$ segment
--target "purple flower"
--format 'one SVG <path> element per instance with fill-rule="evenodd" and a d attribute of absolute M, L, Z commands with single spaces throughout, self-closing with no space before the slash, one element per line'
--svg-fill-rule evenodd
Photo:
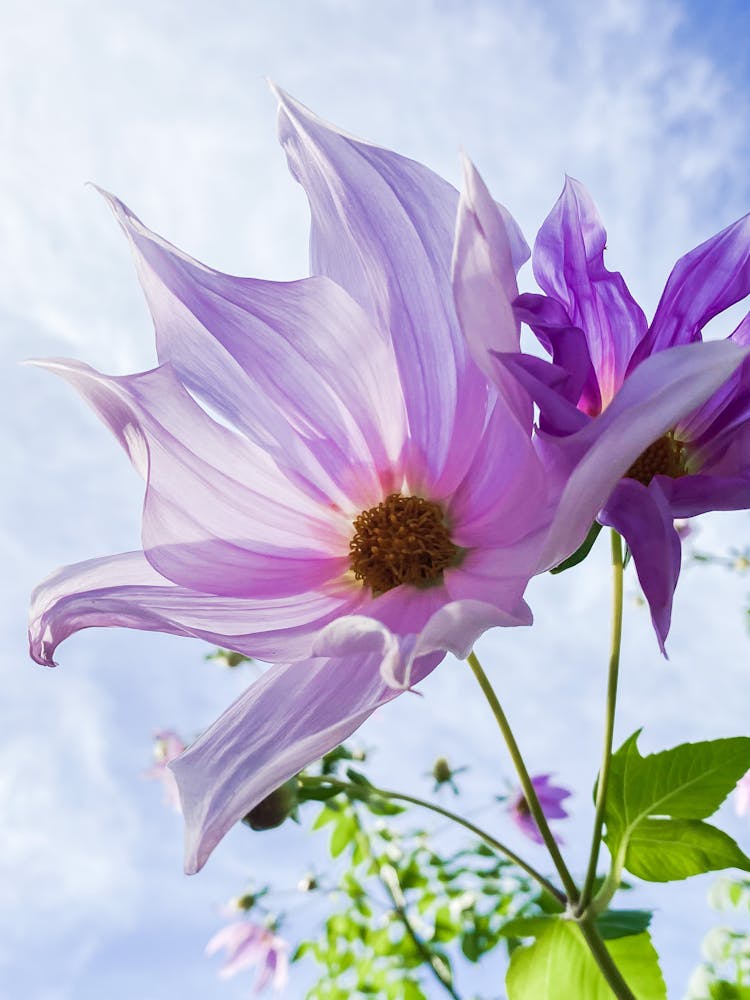
<path fill-rule="evenodd" d="M 154 763 L 152 768 L 144 772 L 144 776 L 162 782 L 166 802 L 174 808 L 177 812 L 181 812 L 179 792 L 174 774 L 167 766 L 174 760 L 186 749 L 186 745 L 179 736 L 173 730 L 162 730 L 154 735 L 153 755 Z"/>
<path fill-rule="evenodd" d="M 619 273 L 608 272 L 602 260 L 607 237 L 591 197 L 579 182 L 567 178 L 563 193 L 539 232 L 533 252 L 534 274 L 546 295 L 521 295 L 515 302 L 516 316 L 531 327 L 552 361 L 517 353 L 499 338 L 488 336 L 483 346 L 486 367 L 494 354 L 499 384 L 512 373 L 540 405 L 540 438 L 547 458 L 572 474 L 558 513 L 559 523 L 575 519 L 576 491 L 609 451 L 613 469 L 626 453 L 625 475 L 602 492 L 597 520 L 616 529 L 628 542 L 662 651 L 670 624 L 672 600 L 680 568 L 680 541 L 672 521 L 708 511 L 750 507 L 750 361 L 740 365 L 750 343 L 750 317 L 746 317 L 724 343 L 698 344 L 704 324 L 750 292 L 750 215 L 743 218 L 676 262 L 650 327 Z M 550 566 L 564 558 L 554 530 L 544 558 Z M 723 369 L 727 375 L 708 392 L 705 378 Z M 646 424 L 651 428 L 651 440 L 636 444 Z M 572 534 L 561 534 L 568 545 Z"/>
<path fill-rule="evenodd" d="M 561 786 L 556 786 L 551 783 L 551 775 L 544 774 L 533 777 L 531 781 L 538 798 L 543 814 L 547 820 L 567 818 L 569 814 L 563 809 L 562 802 L 571 795 L 570 791 Z M 543 845 L 544 841 L 533 817 L 527 799 L 520 788 L 509 801 L 508 807 L 511 817 L 517 826 L 526 837 L 539 844 Z"/>
<path fill-rule="evenodd" d="M 472 359 L 454 307 L 450 265 L 459 193 L 429 170 L 398 155 L 343 135 L 282 94 L 279 129 L 292 172 L 308 193 L 312 216 L 312 278 L 286 283 L 230 277 L 192 259 L 146 228 L 120 201 L 106 196 L 131 245 L 156 330 L 159 367 L 143 373 L 112 378 L 71 360 L 42 363 L 69 381 L 111 430 L 146 483 L 141 550 L 100 558 L 60 570 L 35 590 L 31 616 L 31 652 L 38 663 L 51 664 L 59 641 L 89 626 L 121 626 L 196 636 L 250 656 L 278 662 L 171 766 L 178 780 L 187 832 L 186 867 L 195 872 L 228 829 L 300 769 L 346 739 L 374 710 L 429 674 L 449 650 L 465 657 L 478 635 L 491 626 L 531 624 L 531 614 L 521 595 L 536 565 L 554 504 L 554 489 L 532 442 L 531 403 L 521 390 L 507 403 Z M 509 249 L 508 294 L 516 296 L 515 271 L 529 251 L 509 215 L 502 224 Z"/>
<path fill-rule="evenodd" d="M 734 801 L 735 811 L 738 816 L 745 816 L 750 815 L 750 770 L 737 784 L 734 794 Z"/>
<path fill-rule="evenodd" d="M 269 929 L 244 918 L 226 925 L 213 936 L 206 948 L 206 954 L 211 955 L 224 948 L 227 954 L 226 962 L 219 971 L 219 977 L 226 978 L 233 976 L 247 968 L 256 966 L 260 969 L 253 989 L 256 994 L 261 993 L 269 984 L 277 995 L 284 990 L 288 979 L 288 943 Z"/>
<path fill-rule="evenodd" d="M 146 483 L 141 549 L 61 569 L 34 591 L 30 627 L 32 657 L 51 665 L 56 645 L 73 632 L 91 626 L 121 626 L 196 636 L 247 655 L 280 663 L 268 671 L 173 763 L 186 824 L 186 869 L 197 871 L 229 828 L 303 767 L 346 739 L 372 712 L 427 676 L 449 651 L 463 657 L 489 626 L 531 624 L 522 595 L 529 579 L 555 552 L 573 550 L 607 494 L 635 456 L 618 448 L 620 424 L 612 420 L 613 449 L 596 452 L 558 502 L 568 469 L 545 468 L 532 440 L 532 401 L 511 375 L 497 374 L 482 350 L 491 334 L 505 351 L 518 353 L 520 325 L 509 304 L 517 297 L 516 273 L 529 251 L 512 218 L 492 201 L 481 226 L 472 211 L 471 184 L 460 203 L 454 188 L 415 162 L 342 134 L 281 93 L 280 131 L 291 169 L 311 202 L 311 278 L 288 283 L 231 277 L 202 265 L 152 233 L 117 198 L 106 196 L 129 240 L 156 329 L 159 367 L 139 374 L 111 378 L 73 360 L 43 363 L 71 382 L 111 430 Z M 726 360 L 697 376 L 699 402 L 733 370 Z M 642 422 L 629 441 L 640 450 L 664 429 L 657 420 Z M 659 418 L 673 422 L 676 415 L 667 403 Z"/>

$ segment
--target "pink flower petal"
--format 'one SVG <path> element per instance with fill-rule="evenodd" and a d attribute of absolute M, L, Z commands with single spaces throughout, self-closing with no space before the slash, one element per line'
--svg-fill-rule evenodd
<path fill-rule="evenodd" d="M 125 627 L 197 637 L 213 644 L 263 659 L 274 659 L 308 656 L 315 632 L 337 616 L 359 610 L 364 596 L 362 589 L 345 586 L 283 599 L 254 600 L 216 597 L 176 586 L 159 575 L 140 551 L 83 562 L 59 570 L 36 588 L 32 596 L 29 633 L 31 655 L 40 664 L 51 666 L 57 645 L 74 632 L 91 627 Z"/>
<path fill-rule="evenodd" d="M 452 268 L 454 297 L 459 320 L 474 360 L 490 381 L 494 380 L 523 427 L 530 427 L 533 415 L 531 400 L 512 375 L 503 373 L 489 352 L 518 352 L 520 348 L 520 324 L 513 311 L 512 304 L 518 295 L 516 276 L 518 268 L 528 257 L 528 248 L 510 214 L 493 201 L 482 179 L 469 159 L 464 157 L 464 184 L 459 203 Z"/>
<path fill-rule="evenodd" d="M 433 483 L 450 462 L 459 462 L 483 425 L 486 384 L 470 358 L 455 315 L 450 279 L 450 260 L 458 197 L 454 188 L 422 165 L 377 146 L 355 139 L 325 122 L 278 88 L 274 88 L 280 102 L 279 131 L 293 177 L 304 187 L 311 206 L 311 271 L 331 277 L 360 303 L 381 332 L 392 339 L 405 398 L 413 450 Z"/>
<path fill-rule="evenodd" d="M 103 192 L 130 241 L 142 285 L 154 319 L 160 361 L 171 363 L 181 380 L 223 416 L 271 454 L 288 475 L 314 494 L 360 504 L 381 490 L 378 474 L 397 463 L 406 434 L 404 406 L 392 347 L 350 297 L 334 283 L 321 277 L 286 283 L 232 277 L 213 270 L 186 255 L 146 228 L 116 197 Z"/>
<path fill-rule="evenodd" d="M 157 571 L 175 583 L 205 593 L 241 597 L 280 597 L 317 588 L 347 571 L 350 520 L 308 497 L 281 476 L 268 456 L 238 434 L 212 420 L 194 401 L 167 366 L 135 376 L 109 377 L 73 361 L 45 361 L 44 366 L 67 378 L 111 429 L 147 481 L 143 521 L 143 545 L 147 557 Z"/>
<path fill-rule="evenodd" d="M 265 797 L 312 761 L 317 759 L 351 735 L 374 710 L 396 697 L 399 692 L 387 686 L 380 675 L 380 656 L 372 654 L 342 658 L 314 658 L 272 668 L 248 689 L 171 767 L 178 781 L 186 827 L 185 871 L 192 874 L 200 869 L 226 832 Z M 429 674 L 443 657 L 439 653 L 414 662 L 412 678 L 414 684 Z"/>

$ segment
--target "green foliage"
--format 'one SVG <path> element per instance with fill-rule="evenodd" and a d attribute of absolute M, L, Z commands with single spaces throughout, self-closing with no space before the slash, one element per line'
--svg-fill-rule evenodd
<path fill-rule="evenodd" d="M 652 915 L 649 911 L 639 910 L 608 910 L 596 920 L 596 926 L 601 936 L 606 940 L 614 940 L 618 938 L 638 934 L 648 930 L 651 922 Z"/>
<path fill-rule="evenodd" d="M 750 766 L 750 738 L 741 737 L 681 745 L 673 749 L 642 757 L 637 746 L 638 733 L 634 733 L 613 756 L 605 817 L 607 829 L 606 840 L 616 871 L 625 868 L 634 875 L 649 881 L 668 881 L 730 866 L 750 871 L 750 861 L 730 837 L 703 821 L 718 808 Z"/>
<path fill-rule="evenodd" d="M 540 927 L 534 943 L 517 949 L 513 952 L 506 980 L 508 1000 L 569 1000 L 580 997 L 586 1000 L 612 1000 L 613 994 L 590 952 L 580 929 L 576 924 L 561 917 L 548 917 Z M 647 932 L 616 938 L 605 945 L 638 1000 L 666 1000 L 666 989 L 658 964 L 658 958 Z"/>
<path fill-rule="evenodd" d="M 688 992 L 688 1000 L 750 1000 L 750 900 L 750 878 L 734 879 L 724 878 L 717 881 L 709 893 L 709 900 L 714 908 L 729 915 L 736 921 L 738 917 L 744 917 L 744 927 L 718 926 L 712 929 L 704 939 L 702 949 L 706 961 L 696 969 L 690 981 Z"/>
<path fill-rule="evenodd" d="M 312 826 L 328 836 L 330 852 L 338 867 L 337 887 L 325 897 L 331 909 L 317 937 L 299 944 L 293 960 L 313 961 L 321 968 L 321 977 L 308 994 L 308 1000 L 336 1000 L 346 998 L 384 998 L 388 1000 L 422 1000 L 453 991 L 453 965 L 459 958 L 475 964 L 500 947 L 507 955 L 518 942 L 502 932 L 509 920 L 542 913 L 541 897 L 532 891 L 528 878 L 482 842 L 446 851 L 437 846 L 432 835 L 422 829 L 407 829 L 392 822 L 403 809 L 382 796 L 362 771 L 351 766 L 352 755 L 340 749 L 323 762 L 320 778 L 306 774 L 299 782 L 299 801 L 317 801 L 320 807 Z M 333 794 L 320 795 L 327 779 L 331 784 L 325 788 Z M 559 907 L 555 900 L 547 899 L 545 904 Z"/>
<path fill-rule="evenodd" d="M 715 827 L 699 820 L 673 820 L 647 819 L 638 824 L 631 836 L 626 855 L 626 867 L 634 875 L 648 881 L 663 882 L 682 879 L 705 872 L 729 868 L 750 869 L 750 860 L 740 849 L 732 838 Z"/>

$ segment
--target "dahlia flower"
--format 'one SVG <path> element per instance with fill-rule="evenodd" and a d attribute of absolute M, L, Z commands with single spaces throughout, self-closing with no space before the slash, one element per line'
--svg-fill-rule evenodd
<path fill-rule="evenodd" d="M 497 390 L 475 358 L 489 321 L 482 311 L 484 291 L 515 300 L 517 271 L 529 252 L 508 212 L 493 206 L 493 240 L 501 245 L 502 261 L 489 254 L 484 232 L 464 227 L 457 233 L 452 282 L 450 266 L 459 193 L 420 164 L 345 135 L 281 93 L 280 132 L 292 172 L 308 193 L 312 215 L 311 278 L 287 283 L 232 277 L 208 268 L 149 231 L 116 197 L 106 196 L 129 241 L 155 326 L 159 366 L 148 372 L 114 378 L 72 361 L 43 362 L 74 386 L 113 433 L 146 483 L 141 550 L 97 559 L 60 570 L 38 588 L 33 597 L 30 650 L 38 663 L 51 664 L 59 641 L 88 626 L 121 626 L 190 635 L 275 664 L 170 766 L 178 780 L 186 829 L 186 870 L 197 871 L 229 828 L 285 781 L 348 737 L 374 710 L 426 677 L 449 651 L 465 657 L 478 635 L 491 626 L 531 624 L 531 614 L 521 595 L 544 554 L 553 513 L 556 545 L 568 554 L 631 459 L 617 453 L 618 424 L 578 481 L 574 505 L 556 513 L 562 478 L 545 468 L 532 441 L 532 404 L 510 377 Z M 520 328 L 509 306 L 493 317 L 507 350 L 518 350 Z M 706 396 L 733 370 L 724 358 L 702 376 Z M 635 438 L 645 448 L 654 428 L 648 423 Z"/>
<path fill-rule="evenodd" d="M 536 775 L 530 780 L 536 793 L 545 818 L 551 820 L 567 818 L 568 814 L 562 804 L 572 793 L 564 787 L 552 784 L 550 774 Z M 522 790 L 518 789 L 508 802 L 508 810 L 513 821 L 523 834 L 529 839 L 543 845 L 544 841 L 533 817 L 527 800 Z"/>
<path fill-rule="evenodd" d="M 673 595 L 680 569 L 681 547 L 674 520 L 710 511 L 750 507 L 750 361 L 743 364 L 706 399 L 696 397 L 701 368 L 732 348 L 740 361 L 750 342 L 750 317 L 745 318 L 723 344 L 714 342 L 695 349 L 706 323 L 750 292 L 750 216 L 745 216 L 680 259 L 670 275 L 650 326 L 619 273 L 607 271 L 603 261 L 607 235 L 590 195 L 580 183 L 568 177 L 562 195 L 539 231 L 533 253 L 534 275 L 546 295 L 522 294 L 515 303 L 516 316 L 531 327 L 552 361 L 517 353 L 495 338 L 494 347 L 502 360 L 496 379 L 506 379 L 511 371 L 539 405 L 542 440 L 549 452 L 548 459 L 572 470 L 609 427 L 610 413 L 631 404 L 632 426 L 623 428 L 622 448 L 632 445 L 641 419 L 653 419 L 662 402 L 679 402 L 680 413 L 654 433 L 646 448 L 630 447 L 631 458 L 624 476 L 603 500 L 597 520 L 616 529 L 628 542 L 662 652 L 670 624 Z M 675 377 L 691 351 L 696 373 L 678 385 Z"/>
<path fill-rule="evenodd" d="M 218 972 L 220 977 L 229 978 L 250 967 L 257 966 L 259 971 L 254 986 L 254 992 L 259 995 L 269 984 L 275 993 L 280 994 L 287 984 L 289 960 L 288 956 L 289 944 L 271 930 L 248 919 L 242 919 L 231 923 L 220 929 L 211 939 L 206 947 L 206 954 L 211 955 L 223 949 L 228 953 L 225 963 Z"/>

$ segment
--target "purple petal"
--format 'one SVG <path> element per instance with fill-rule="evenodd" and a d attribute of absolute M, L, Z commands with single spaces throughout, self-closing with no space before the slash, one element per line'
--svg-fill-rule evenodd
<path fill-rule="evenodd" d="M 621 385 L 633 352 L 647 332 L 645 315 L 632 297 L 621 274 L 607 270 L 604 264 L 606 234 L 593 200 L 582 184 L 567 176 L 562 194 L 538 234 L 533 253 L 534 274 L 540 286 L 564 306 L 573 325 L 581 328 L 587 338 L 591 360 L 597 374 L 603 405 L 607 405 Z"/>
<path fill-rule="evenodd" d="M 225 596 L 274 598 L 303 593 L 336 579 L 348 570 L 348 544 L 352 519 L 312 499 L 287 481 L 264 452 L 231 430 L 216 423 L 195 402 L 167 366 L 129 377 L 108 377 L 73 361 L 46 361 L 44 365 L 69 380 L 113 432 L 147 482 L 143 521 L 143 549 L 155 569 L 169 580 L 193 590 Z"/>
<path fill-rule="evenodd" d="M 572 324 L 564 307 L 554 299 L 526 292 L 515 300 L 514 309 L 516 317 L 531 328 L 544 348 L 552 357 L 553 364 L 568 373 L 568 381 L 565 387 L 565 398 L 589 415 L 596 415 L 601 412 L 602 404 L 597 375 L 592 362 L 586 337 L 581 329 Z"/>
<path fill-rule="evenodd" d="M 159 359 L 172 364 L 182 382 L 272 455 L 291 478 L 296 478 L 308 491 L 326 498 L 339 493 L 361 506 L 363 498 L 381 490 L 378 473 L 385 473 L 396 464 L 406 436 L 404 406 L 392 347 L 344 290 L 322 277 L 287 283 L 232 277 L 213 270 L 184 254 L 146 228 L 119 200 L 102 191 L 130 241 L 140 280 L 155 323 Z"/>
<path fill-rule="evenodd" d="M 471 360 L 457 322 L 451 288 L 450 265 L 458 196 L 454 188 L 422 165 L 374 145 L 354 139 L 326 123 L 283 92 L 275 90 L 280 101 L 279 132 L 292 174 L 305 190 L 311 207 L 311 266 L 313 273 L 327 275 L 344 288 L 365 310 L 381 332 L 392 339 L 400 373 L 414 448 L 435 480 L 447 464 L 460 461 L 466 453 L 466 442 L 478 438 L 484 419 L 486 381 Z"/>
<path fill-rule="evenodd" d="M 481 437 L 475 445 L 471 463 L 462 482 L 455 487 L 452 495 L 446 499 L 446 515 L 456 544 L 463 547 L 498 546 L 514 542 L 540 527 L 546 517 L 545 502 L 547 494 L 547 481 L 544 470 L 531 440 L 531 427 L 522 425 L 509 410 L 501 397 L 496 403 Z M 539 499 L 533 506 L 528 503 L 530 495 Z"/>
<path fill-rule="evenodd" d="M 452 601 L 477 601 L 483 603 L 489 600 L 493 607 L 503 610 L 512 619 L 501 624 L 531 624 L 531 614 L 522 599 L 525 590 L 538 562 L 540 550 L 545 537 L 544 531 L 540 531 L 512 546 L 471 550 L 466 554 L 460 566 L 445 573 L 445 590 Z"/>
<path fill-rule="evenodd" d="M 679 424 L 677 431 L 679 438 L 690 443 L 691 464 L 699 468 L 706 464 L 713 464 L 735 437 L 737 433 L 750 420 L 750 363 L 746 361 L 733 374 L 705 403 Z M 750 345 L 750 315 L 739 325 L 728 340 L 742 346 Z"/>
<path fill-rule="evenodd" d="M 568 370 L 532 355 L 519 354 L 494 354 L 498 365 L 511 374 L 525 389 L 540 409 L 540 428 L 544 433 L 556 436 L 565 436 L 575 432 L 587 424 L 589 419 L 570 397 L 579 398 L 575 380 Z"/>
<path fill-rule="evenodd" d="M 678 344 L 685 344 L 700 339 L 702 329 L 712 318 L 750 293 L 750 215 L 749 213 L 678 260 L 667 282 L 648 334 L 634 359 L 634 364 L 647 355 Z"/>
<path fill-rule="evenodd" d="M 177 778 L 186 825 L 186 871 L 191 874 L 199 870 L 227 831 L 273 790 L 351 735 L 374 710 L 400 694 L 385 684 L 380 674 L 380 656 L 371 654 L 359 657 L 310 659 L 272 668 L 255 683 L 171 766 Z M 438 653 L 415 662 L 412 677 L 414 684 L 430 673 L 443 657 Z"/>
<path fill-rule="evenodd" d="M 510 612 L 499 606 L 478 600 L 455 600 L 438 608 L 417 634 L 404 632 L 402 624 L 399 632 L 380 621 L 363 615 L 343 617 L 333 622 L 320 633 L 313 648 L 313 654 L 321 656 L 357 656 L 375 654 L 381 659 L 381 674 L 388 687 L 400 690 L 410 689 L 414 682 L 414 665 L 429 654 L 450 652 L 460 659 L 466 658 L 481 635 L 490 628 L 528 625 L 532 623 L 531 611 L 519 597 L 515 595 Z M 383 609 L 375 601 L 371 608 L 373 612 Z M 409 601 L 409 595 L 399 595 L 402 602 Z"/>
<path fill-rule="evenodd" d="M 493 360 L 490 351 L 513 353 L 520 351 L 520 322 L 514 314 L 512 305 L 518 294 L 512 239 L 518 230 L 508 213 L 493 201 L 483 181 L 471 162 L 464 157 L 464 185 L 459 203 L 453 259 L 453 293 L 459 320 L 470 351 L 476 363 L 490 381 L 494 381 L 523 426 L 530 426 L 533 417 L 532 406 L 527 394 L 512 377 L 505 374 Z"/>
<path fill-rule="evenodd" d="M 562 468 L 567 458 L 571 472 L 550 530 L 540 562 L 540 571 L 559 564 L 580 545 L 596 516 L 625 472 L 646 447 L 676 425 L 681 417 L 697 407 L 729 377 L 746 355 L 747 350 L 729 342 L 712 342 L 678 347 L 646 359 L 628 378 L 609 407 L 572 437 L 545 442 Z"/>
<path fill-rule="evenodd" d="M 661 651 L 666 655 L 665 642 L 670 628 L 673 597 L 680 571 L 681 555 L 681 544 L 679 536 L 674 528 L 674 514 L 661 488 L 665 477 L 656 476 L 647 487 L 632 479 L 622 480 L 599 515 L 599 520 L 619 532 L 626 541 L 631 551 L 639 580 L 650 609 L 652 620 Z"/>
<path fill-rule="evenodd" d="M 673 517 L 678 518 L 690 517 L 710 511 L 750 509 L 750 464 L 746 457 L 744 465 L 746 472 L 744 476 L 711 475 L 689 475 L 661 483 L 662 489 L 668 500 Z"/>
<path fill-rule="evenodd" d="M 536 843 L 541 845 L 544 844 L 544 840 L 537 826 L 535 821 L 531 815 L 517 812 L 511 812 L 511 817 L 524 836 Z"/>
<path fill-rule="evenodd" d="M 364 591 L 345 585 L 286 599 L 250 600 L 216 597 L 176 586 L 159 575 L 139 551 L 82 562 L 59 570 L 36 588 L 32 595 L 29 636 L 31 657 L 41 665 L 53 666 L 56 647 L 71 634 L 88 627 L 123 627 L 195 637 L 248 655 L 270 660 L 308 656 L 315 632 L 340 615 L 355 612 L 361 607 Z"/>

